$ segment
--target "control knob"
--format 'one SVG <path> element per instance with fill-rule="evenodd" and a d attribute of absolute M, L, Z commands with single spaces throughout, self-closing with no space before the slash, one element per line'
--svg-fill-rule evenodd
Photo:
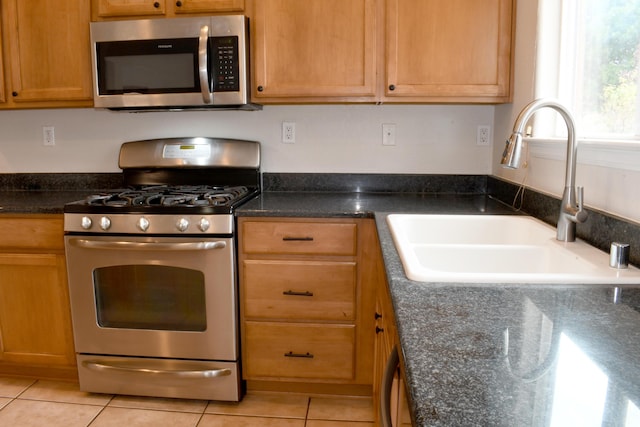
<path fill-rule="evenodd" d="M 148 219 L 144 217 L 140 217 L 142 218 L 139 218 L 136 224 L 137 228 L 144 232 L 146 232 L 148 229 L 150 225 L 150 223 Z"/>
<path fill-rule="evenodd" d="M 111 219 L 105 216 L 100 218 L 100 228 L 105 231 L 108 230 L 111 226 Z"/>
<path fill-rule="evenodd" d="M 182 232 L 186 231 L 189 225 L 189 221 L 185 218 L 181 218 L 176 224 L 176 228 L 180 231 Z"/>
<path fill-rule="evenodd" d="M 83 216 L 81 220 L 81 227 L 86 230 L 87 230 L 91 228 L 93 224 L 91 218 L 87 216 Z"/>
<path fill-rule="evenodd" d="M 206 217 L 205 219 L 204 217 L 199 220 L 198 227 L 202 232 L 206 232 L 210 227 L 210 222 Z"/>

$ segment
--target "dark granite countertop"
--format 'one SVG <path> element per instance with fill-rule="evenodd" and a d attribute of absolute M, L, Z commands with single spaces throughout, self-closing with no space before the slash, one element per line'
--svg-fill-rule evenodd
<path fill-rule="evenodd" d="M 65 191 L 46 191 L 15 190 L 11 191 L 0 191 L 0 213 L 13 214 L 62 214 L 65 203 L 80 200 L 92 193 L 86 190 L 82 191 L 73 190 Z"/>
<path fill-rule="evenodd" d="M 84 199 L 87 196 L 101 190 L 113 188 L 120 188 L 122 184 L 122 175 L 118 173 L 46 173 L 42 174 L 18 173 L 16 174 L 0 174 L 0 214 L 62 214 L 66 203 Z"/>
<path fill-rule="evenodd" d="M 333 217 L 374 217 L 377 224 L 402 350 L 402 358 L 412 414 L 416 426 L 471 426 L 624 425 L 640 425 L 640 369 L 635 360 L 640 350 L 640 287 L 613 288 L 608 286 L 495 285 L 415 282 L 406 277 L 386 222 L 389 213 L 508 214 L 514 211 L 487 196 L 443 195 L 279 192 L 264 193 L 238 210 L 238 216 Z"/>
<path fill-rule="evenodd" d="M 241 207 L 236 212 L 237 216 L 328 217 L 366 217 L 373 218 L 374 214 L 378 212 L 429 213 L 479 213 L 512 214 L 513 210 L 501 203 L 485 195 L 450 195 L 407 193 L 361 193 L 317 192 L 313 193 L 301 192 L 266 192 Z"/>

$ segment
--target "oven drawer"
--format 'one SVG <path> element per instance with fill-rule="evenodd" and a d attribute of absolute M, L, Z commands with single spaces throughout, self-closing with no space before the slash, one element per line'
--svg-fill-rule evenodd
<path fill-rule="evenodd" d="M 275 318 L 282 319 L 303 318 L 313 320 L 353 321 L 355 316 L 356 270 L 357 263 L 352 262 L 245 260 L 242 266 L 244 299 L 244 315 L 248 318 Z"/>
<path fill-rule="evenodd" d="M 243 223 L 243 228 L 241 234 L 244 253 L 285 254 L 343 255 L 348 256 L 356 256 L 357 230 L 356 224 L 346 223 L 283 222 L 257 221 L 248 221 Z"/>
<path fill-rule="evenodd" d="M 355 325 L 285 324 L 247 321 L 245 325 L 245 352 L 246 356 L 244 368 L 246 379 L 270 378 L 303 379 L 324 379 L 349 380 L 354 378 L 354 357 Z"/>

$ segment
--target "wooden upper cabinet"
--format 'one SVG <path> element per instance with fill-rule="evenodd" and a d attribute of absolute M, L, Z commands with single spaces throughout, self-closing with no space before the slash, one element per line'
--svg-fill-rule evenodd
<path fill-rule="evenodd" d="M 6 64 L 9 108 L 18 108 L 58 106 L 91 106 L 92 85 L 91 76 L 89 32 L 90 5 L 88 0 L 73 1 L 63 0 L 7 0 L 2 3 L 3 33 L 5 44 L 4 59 Z"/>
<path fill-rule="evenodd" d="M 244 11 L 244 6 L 245 0 L 92 0 L 92 5 L 93 11 L 92 20 L 98 20 L 112 18 L 135 17 L 172 16 L 182 14 L 192 14 L 238 12 Z"/>
<path fill-rule="evenodd" d="M 153 15 L 164 15 L 166 12 L 165 0 L 92 0 L 93 15 L 92 18 L 97 19 L 104 17 L 146 16 Z"/>
<path fill-rule="evenodd" d="M 385 63 L 384 102 L 432 101 L 437 102 L 506 102 L 510 101 L 513 0 L 386 0 L 385 18 L 386 22 L 386 54 Z"/>
<path fill-rule="evenodd" d="M 245 0 L 178 0 L 174 2 L 175 7 L 173 11 L 177 14 L 188 13 L 210 13 L 233 12 L 240 12 L 244 11 L 245 5 Z"/>
<path fill-rule="evenodd" d="M 376 0 L 253 0 L 251 14 L 253 75 L 252 96 L 256 102 L 286 102 L 375 101 L 376 86 Z"/>
<path fill-rule="evenodd" d="M 2 24 L 0 19 L 0 103 L 4 103 L 6 100 L 5 92 L 6 82 L 4 76 L 3 45 Z"/>

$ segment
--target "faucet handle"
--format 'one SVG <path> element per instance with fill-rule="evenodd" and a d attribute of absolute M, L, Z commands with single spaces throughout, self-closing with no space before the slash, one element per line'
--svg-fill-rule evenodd
<path fill-rule="evenodd" d="M 577 187 L 577 210 L 575 216 L 577 222 L 582 223 L 586 221 L 588 213 L 584 208 L 584 187 Z"/>

